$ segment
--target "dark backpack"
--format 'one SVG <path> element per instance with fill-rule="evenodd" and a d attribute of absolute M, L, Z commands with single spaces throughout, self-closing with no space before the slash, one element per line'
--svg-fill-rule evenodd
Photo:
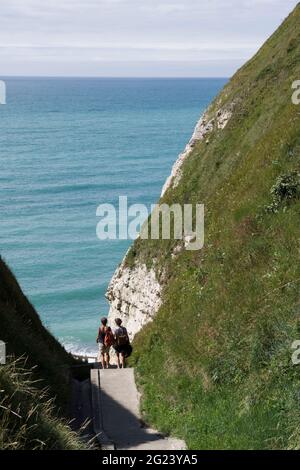
<path fill-rule="evenodd" d="M 122 329 L 123 333 L 116 336 L 117 338 L 117 345 L 120 346 L 124 346 L 129 344 L 129 340 L 128 335 L 125 329 L 126 328 L 120 327 Z"/>

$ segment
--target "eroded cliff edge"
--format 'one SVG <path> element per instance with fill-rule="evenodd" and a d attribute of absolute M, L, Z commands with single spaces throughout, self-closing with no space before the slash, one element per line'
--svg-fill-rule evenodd
<path fill-rule="evenodd" d="M 164 274 L 158 276 L 154 264 L 151 268 L 146 266 L 144 262 L 136 259 L 133 266 L 128 265 L 127 260 L 128 252 L 122 262 L 115 272 L 110 282 L 106 293 L 106 297 L 110 304 L 110 308 L 108 317 L 111 324 L 114 324 L 114 319 L 118 317 L 123 320 L 123 324 L 127 327 L 132 339 L 146 324 L 152 320 L 161 306 L 164 281 Z M 217 99 L 206 111 L 200 118 L 196 125 L 191 138 L 184 150 L 178 157 L 174 164 L 170 175 L 167 179 L 162 189 L 161 200 L 169 189 L 177 186 L 181 178 L 183 165 L 185 161 L 189 156 L 198 142 L 205 140 L 208 146 L 210 135 L 214 132 L 220 132 L 225 128 L 231 117 L 235 106 L 235 102 L 229 102 L 222 106 L 221 100 Z M 180 241 L 173 251 L 172 257 L 176 256 L 186 245 Z"/>

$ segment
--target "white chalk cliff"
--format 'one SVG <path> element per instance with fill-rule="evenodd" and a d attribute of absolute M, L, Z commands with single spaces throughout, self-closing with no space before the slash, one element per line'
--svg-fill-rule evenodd
<path fill-rule="evenodd" d="M 154 268 L 148 269 L 145 264 L 136 262 L 133 267 L 126 266 L 126 255 L 123 261 L 114 274 L 107 289 L 106 296 L 110 304 L 110 308 L 108 318 L 110 324 L 114 325 L 114 319 L 118 317 L 123 320 L 123 324 L 128 330 L 131 339 L 149 322 L 153 319 L 158 310 L 161 305 L 162 286 L 157 278 Z M 180 180 L 182 173 L 182 165 L 193 149 L 197 142 L 206 139 L 209 145 L 209 135 L 212 131 L 224 129 L 233 114 L 234 102 L 229 105 L 220 109 L 213 116 L 209 108 L 197 123 L 193 134 L 183 153 L 180 154 L 172 169 L 171 175 L 167 179 L 161 194 L 163 196 L 168 189 L 177 186 Z M 173 252 L 172 257 L 177 255 Z"/>
<path fill-rule="evenodd" d="M 110 303 L 109 320 L 110 324 L 114 324 L 114 319 L 118 317 L 123 320 L 123 325 L 127 327 L 131 340 L 137 332 L 152 319 L 159 308 L 161 304 L 161 286 L 157 280 L 154 269 L 148 270 L 145 264 L 140 264 L 132 268 L 125 267 L 124 260 L 113 276 L 107 290 L 106 296 Z"/>

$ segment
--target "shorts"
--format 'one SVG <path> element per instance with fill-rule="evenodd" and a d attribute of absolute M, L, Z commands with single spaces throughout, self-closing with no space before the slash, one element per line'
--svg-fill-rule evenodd
<path fill-rule="evenodd" d="M 110 348 L 110 346 L 106 346 L 102 343 L 99 343 L 99 353 L 102 354 L 109 354 Z"/>
<path fill-rule="evenodd" d="M 117 346 L 119 345 L 114 346 L 114 348 L 117 354 L 121 354 L 125 356 L 125 357 L 129 357 L 131 355 L 132 351 L 132 346 L 129 344 L 125 345 L 123 345 Z"/>

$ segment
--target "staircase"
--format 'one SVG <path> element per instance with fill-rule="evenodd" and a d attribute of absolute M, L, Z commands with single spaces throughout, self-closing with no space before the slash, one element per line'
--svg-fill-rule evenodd
<path fill-rule="evenodd" d="M 136 387 L 133 368 L 121 369 L 106 369 L 91 369 L 92 403 L 94 430 L 102 449 L 159 450 L 181 450 L 185 449 L 185 445 L 183 441 L 163 436 L 156 431 L 145 426 L 141 420 L 139 408 L 140 408 L 140 398 Z"/>

